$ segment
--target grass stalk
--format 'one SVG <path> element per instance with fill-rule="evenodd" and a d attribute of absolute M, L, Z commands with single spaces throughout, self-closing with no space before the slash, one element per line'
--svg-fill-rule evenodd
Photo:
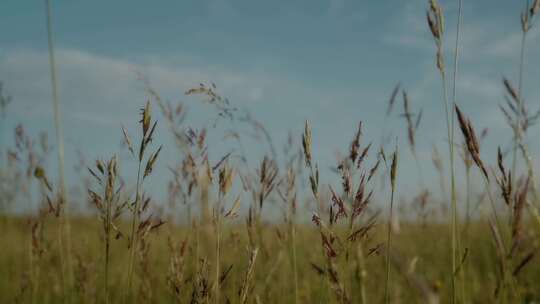
<path fill-rule="evenodd" d="M 466 194 L 465 202 L 466 206 L 465 215 L 465 222 L 463 232 L 462 234 L 465 238 L 462 243 L 465 250 L 468 250 L 470 243 L 470 235 L 471 213 L 471 209 L 470 211 L 472 189 L 470 171 L 471 166 L 466 164 L 465 174 Z M 462 280 L 462 299 L 464 303 L 467 303 L 468 295 L 468 290 L 471 290 L 465 286 L 465 279 L 469 273 L 469 263 L 466 261 L 464 261 L 464 265 L 461 266 L 463 275 Z"/>
<path fill-rule="evenodd" d="M 456 298 L 457 293 L 456 290 L 456 280 L 460 279 L 460 287 L 462 295 L 462 300 L 464 300 L 465 286 L 465 281 L 463 277 L 463 271 L 456 272 L 457 266 L 456 261 L 461 257 L 461 240 L 460 236 L 458 212 L 457 208 L 455 182 L 454 151 L 455 120 L 455 116 L 452 114 L 451 119 L 450 144 L 451 142 L 450 154 L 451 160 L 452 190 L 452 250 L 453 254 L 452 263 L 453 267 L 452 274 L 452 282 L 453 290 L 452 294 L 453 298 L 452 302 L 454 303 L 458 302 Z M 453 82 L 452 93 L 452 100 L 454 107 L 457 103 L 457 86 L 460 49 L 461 29 L 463 10 L 463 0 L 458 0 L 458 15 L 456 29 L 456 37 L 454 50 L 453 71 L 452 84 Z"/>
<path fill-rule="evenodd" d="M 392 231 L 391 233 L 392 227 L 393 208 L 394 198 L 394 190 L 393 188 L 391 192 L 390 207 L 390 212 L 387 225 L 387 237 L 386 256 L 385 267 L 386 265 L 385 287 L 385 303 L 390 303 L 389 294 L 390 269 L 390 254 L 392 242 Z"/>
<path fill-rule="evenodd" d="M 358 275 L 359 279 L 360 299 L 360 303 L 365 304 L 370 302 L 367 302 L 367 298 L 365 284 L 365 279 L 367 276 L 367 272 L 365 262 L 365 257 L 363 253 L 363 246 L 361 241 L 358 245 L 357 250 L 357 255 L 358 271 L 359 271 Z"/>
<path fill-rule="evenodd" d="M 293 269 L 294 283 L 295 303 L 299 303 L 298 284 L 297 256 L 296 247 L 296 227 L 293 218 L 291 225 L 291 239 L 292 245 L 291 243 L 293 258 Z"/>
<path fill-rule="evenodd" d="M 389 213 L 388 221 L 387 226 L 387 233 L 386 256 L 386 266 L 385 289 L 385 303 L 389 303 L 390 300 L 389 295 L 390 271 L 390 261 L 392 234 L 392 227 L 394 198 L 396 182 L 397 168 L 398 152 L 397 143 L 396 148 L 393 157 L 391 168 L 391 172 L 390 176 L 391 182 L 391 193 Z"/>
<path fill-rule="evenodd" d="M 127 282 L 127 286 L 126 295 L 130 295 L 133 277 L 134 265 L 135 255 L 137 243 L 137 231 L 136 231 L 139 220 L 140 199 L 141 177 L 141 170 L 142 160 L 140 157 L 138 165 L 137 177 L 136 188 L 136 196 L 135 200 L 131 225 L 130 238 L 130 250 L 128 264 Z M 125 296 L 124 299 L 125 302 Z"/>
<path fill-rule="evenodd" d="M 456 234 L 457 220 L 457 207 L 455 181 L 454 150 L 454 117 L 449 110 L 449 106 L 447 82 L 444 58 L 443 38 L 444 26 L 444 18 L 442 12 L 442 8 L 438 5 L 437 1 L 431 1 L 427 16 L 427 21 L 435 42 L 437 50 L 436 57 L 436 65 L 440 75 L 442 84 L 442 96 L 447 132 L 448 145 L 450 164 L 451 186 L 451 247 L 452 261 L 450 274 L 451 276 L 452 303 L 456 303 L 456 279 L 455 272 L 457 264 L 457 238 Z M 457 82 L 457 66 L 458 52 L 456 51 L 454 55 L 454 77 Z M 459 36 L 455 45 L 459 46 Z"/>
<path fill-rule="evenodd" d="M 221 218 L 220 213 L 221 213 L 222 193 L 220 192 L 215 213 L 216 219 L 215 217 L 216 227 L 216 266 L 215 289 L 215 303 L 219 303 L 220 291 L 220 255 L 221 247 L 220 249 L 221 243 Z"/>
<path fill-rule="evenodd" d="M 50 0 L 45 0 L 47 33 L 50 73 L 55 130 L 57 143 L 57 149 L 59 181 L 60 217 L 60 222 L 58 234 L 58 239 L 61 263 L 62 265 L 62 273 L 64 293 L 65 298 L 72 283 L 72 275 L 71 240 L 69 218 L 68 219 L 69 205 L 66 189 L 64 171 L 64 156 L 63 133 L 61 122 L 61 117 L 58 92 L 58 87 L 57 74 L 54 50 L 54 46 L 52 24 L 52 14 Z"/>
<path fill-rule="evenodd" d="M 443 92 L 445 108 L 445 112 L 447 113 L 447 117 L 448 137 L 450 165 L 451 189 L 451 230 L 452 272 L 452 303 L 456 303 L 456 285 L 455 270 L 457 266 L 457 257 L 458 253 L 457 244 L 457 238 L 456 231 L 458 222 L 457 215 L 457 199 L 455 181 L 455 165 L 454 142 L 454 130 L 453 123 L 450 123 L 450 119 L 448 114 L 448 103 L 447 92 L 446 77 L 444 72 L 442 72 L 441 77 L 443 85 Z"/>
<path fill-rule="evenodd" d="M 107 304 L 109 303 L 109 284 L 110 270 L 109 266 L 110 262 L 110 246 L 111 238 L 110 234 L 111 230 L 111 206 L 112 202 L 109 198 L 106 202 L 106 225 L 105 229 L 106 234 L 105 239 L 105 278 L 104 282 L 105 302 Z"/>
<path fill-rule="evenodd" d="M 525 52 L 527 36 L 528 30 L 522 28 L 522 32 L 520 46 L 519 70 L 518 71 L 518 96 L 517 100 L 518 104 L 518 109 L 521 111 L 524 101 L 522 97 L 523 81 L 525 58 Z M 521 132 L 521 115 L 516 115 L 516 123 L 517 127 L 513 129 L 515 130 L 514 139 L 512 155 L 512 174 L 515 174 L 517 166 L 517 161 L 518 151 L 522 135 Z M 527 13 L 527 9 L 529 5 L 529 1 L 525 0 L 525 13 Z"/>

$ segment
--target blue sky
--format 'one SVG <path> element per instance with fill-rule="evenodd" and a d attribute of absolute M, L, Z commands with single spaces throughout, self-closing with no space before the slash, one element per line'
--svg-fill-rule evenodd
<path fill-rule="evenodd" d="M 315 156 L 324 167 L 334 163 L 336 150 L 345 150 L 359 120 L 364 121 L 366 138 L 377 142 L 383 128 L 394 131 L 402 143 L 406 143 L 405 121 L 400 118 L 401 99 L 386 127 L 384 117 L 388 97 L 394 85 L 399 82 L 409 92 L 413 109 L 423 108 L 425 118 L 418 133 L 418 156 L 424 160 L 423 171 L 428 184 L 436 185 L 431 156 L 433 143 L 444 153 L 445 128 L 440 97 L 440 81 L 434 66 L 434 45 L 425 22 L 426 0 L 392 1 L 313 0 L 307 1 L 243 1 L 221 0 L 178 1 L 64 1 L 53 1 L 53 17 L 68 166 L 77 160 L 76 150 L 84 150 L 88 161 L 121 152 L 121 123 L 135 133 L 138 109 L 145 101 L 144 88 L 135 73 L 143 73 L 163 96 L 172 102 L 183 101 L 191 112 L 191 123 L 196 127 L 209 118 L 208 109 L 195 98 L 187 98 L 182 92 L 202 82 L 215 82 L 222 94 L 238 107 L 247 109 L 267 127 L 278 145 L 284 143 L 289 130 L 300 135 L 305 119 L 313 123 Z M 458 87 L 458 100 L 464 110 L 473 120 L 477 129 L 489 128 L 490 132 L 482 152 L 488 162 L 493 163 L 496 145 L 508 145 L 510 134 L 496 105 L 503 102 L 502 76 L 517 80 L 520 35 L 519 22 L 520 4 L 510 0 L 465 1 L 461 66 Z M 11 129 L 21 121 L 32 134 L 45 129 L 53 138 L 44 8 L 42 1 L 3 0 L 0 4 L 0 81 L 4 82 L 6 91 L 14 98 L 4 130 L 4 146 L 11 142 Z M 524 87 L 524 97 L 533 109 L 537 108 L 540 90 L 535 84 L 539 76 L 540 29 L 533 28 L 529 36 Z M 409 149 L 403 149 L 400 192 L 406 195 L 417 183 L 417 174 Z M 149 186 L 163 195 L 168 174 L 165 168 L 177 159 L 177 152 L 172 148 L 164 149 L 158 173 Z M 447 21 L 446 45 L 454 45 L 456 1 L 442 1 Z M 537 128 L 531 130 L 528 141 L 534 154 L 540 151 Z M 265 149 L 254 141 L 247 149 L 260 156 Z M 165 126 L 161 126 L 157 141 L 170 142 Z M 214 149 L 219 152 L 226 150 L 216 141 Z M 124 152 L 122 156 L 129 173 L 129 160 Z M 214 160 L 221 156 L 217 151 Z"/>

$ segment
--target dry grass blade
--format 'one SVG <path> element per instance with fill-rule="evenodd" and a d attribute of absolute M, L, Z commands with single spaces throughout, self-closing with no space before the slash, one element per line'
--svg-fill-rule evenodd
<path fill-rule="evenodd" d="M 238 216 L 238 214 L 237 213 L 240 207 L 241 203 L 241 198 L 239 195 L 235 200 L 232 207 L 231 208 L 224 216 L 227 218 L 233 218 Z"/>
<path fill-rule="evenodd" d="M 388 108 L 387 106 L 386 116 L 388 116 L 391 114 L 397 95 L 398 94 L 401 87 L 401 83 L 398 83 L 394 88 L 388 102 Z"/>
<path fill-rule="evenodd" d="M 533 251 L 526 255 L 523 259 L 514 269 L 512 273 L 512 274 L 514 277 L 518 275 L 521 271 L 523 269 L 530 263 L 536 254 L 537 253 Z"/>
<path fill-rule="evenodd" d="M 403 99 L 404 111 L 403 115 L 405 118 L 407 123 L 408 137 L 409 142 L 410 146 L 412 152 L 415 153 L 415 131 L 416 129 L 412 119 L 413 115 L 410 111 L 408 94 L 404 90 L 403 92 Z M 418 123 L 419 125 L 419 121 L 418 119 Z"/>
<path fill-rule="evenodd" d="M 519 101 L 520 99 L 519 94 L 507 78 L 503 78 L 503 83 L 507 92 L 512 98 L 512 99 L 515 103 L 519 105 Z"/>
<path fill-rule="evenodd" d="M 255 248 L 255 249 L 251 251 L 249 261 L 247 268 L 246 273 L 244 277 L 240 291 L 240 302 L 243 303 L 247 303 L 249 292 L 249 286 L 251 281 L 252 281 L 255 264 L 258 252 L 258 248 Z"/>

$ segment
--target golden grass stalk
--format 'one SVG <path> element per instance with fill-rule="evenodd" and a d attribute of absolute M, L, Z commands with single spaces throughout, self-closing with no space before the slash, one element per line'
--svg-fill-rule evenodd
<path fill-rule="evenodd" d="M 67 296 L 68 291 L 71 287 L 73 280 L 72 262 L 71 253 L 71 239 L 70 226 L 68 214 L 69 210 L 68 206 L 69 202 L 67 197 L 64 173 L 64 156 L 63 133 L 58 92 L 58 85 L 54 49 L 52 22 L 52 14 L 49 0 L 45 0 L 48 47 L 52 96 L 55 130 L 57 143 L 58 159 L 60 206 L 60 222 L 58 236 L 59 249 L 61 262 L 63 287 L 64 296 Z"/>

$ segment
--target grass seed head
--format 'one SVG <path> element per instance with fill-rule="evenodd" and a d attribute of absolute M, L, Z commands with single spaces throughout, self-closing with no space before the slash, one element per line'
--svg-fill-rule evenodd
<path fill-rule="evenodd" d="M 156 161 L 162 148 L 162 146 L 160 146 L 157 151 L 152 154 L 148 160 L 146 164 L 144 173 L 143 178 L 148 176 L 152 171 Z"/>
<path fill-rule="evenodd" d="M 219 173 L 219 186 L 220 192 L 223 196 L 227 194 L 232 186 L 234 177 L 234 169 L 229 167 L 226 163 L 221 169 Z"/>
<path fill-rule="evenodd" d="M 358 156 L 360 145 L 360 140 L 362 133 L 362 122 L 359 122 L 357 131 L 351 143 L 350 148 L 349 158 L 353 164 L 355 163 Z"/>
<path fill-rule="evenodd" d="M 530 13 L 531 17 L 533 17 L 540 12 L 540 0 L 535 0 L 530 9 Z"/>
<path fill-rule="evenodd" d="M 508 207 L 512 205 L 512 176 L 510 170 L 507 171 L 504 166 L 503 159 L 503 155 L 499 146 L 497 156 L 498 166 L 500 173 L 500 177 L 495 174 L 496 181 L 499 186 L 503 198 Z"/>
<path fill-rule="evenodd" d="M 458 117 L 459 124 L 467 146 L 469 152 L 475 163 L 482 172 L 486 179 L 489 181 L 489 176 L 485 166 L 483 162 L 480 157 L 480 148 L 474 129 L 470 120 L 466 118 L 457 105 L 455 105 L 455 110 Z"/>
<path fill-rule="evenodd" d="M 144 135 L 146 135 L 149 129 L 151 121 L 151 109 L 150 100 L 148 100 L 144 108 L 142 109 L 141 110 L 141 118 L 140 122 L 142 126 L 143 134 Z"/>
<path fill-rule="evenodd" d="M 52 191 L 52 187 L 48 180 L 46 176 L 45 170 L 40 166 L 36 166 L 34 170 L 34 177 L 35 177 L 43 183 L 49 191 Z"/>
<path fill-rule="evenodd" d="M 113 195 L 115 182 L 117 174 L 117 165 L 116 156 L 113 156 L 109 162 L 108 161 L 107 170 L 107 183 L 105 193 L 105 200 L 109 201 L 112 199 Z"/>
<path fill-rule="evenodd" d="M 396 148 L 394 153 L 393 154 L 391 168 L 390 180 L 391 180 L 392 189 L 395 189 L 397 173 L 398 159 L 398 148 L 396 144 Z"/>
<path fill-rule="evenodd" d="M 309 124 L 309 121 L 305 120 L 305 126 L 304 133 L 302 137 L 302 141 L 303 149 L 306 165 L 307 167 L 311 167 L 312 163 L 312 152 L 311 148 L 312 143 L 311 128 Z"/>
<path fill-rule="evenodd" d="M 530 15 L 529 11 L 527 10 L 526 10 L 522 12 L 521 17 L 521 27 L 523 32 L 526 33 L 529 31 L 530 27 L 529 19 Z"/>
<path fill-rule="evenodd" d="M 131 139 L 128 134 L 127 131 L 123 125 L 122 127 L 122 131 L 124 136 L 124 140 L 131 154 L 134 155 L 134 151 L 133 146 Z"/>

